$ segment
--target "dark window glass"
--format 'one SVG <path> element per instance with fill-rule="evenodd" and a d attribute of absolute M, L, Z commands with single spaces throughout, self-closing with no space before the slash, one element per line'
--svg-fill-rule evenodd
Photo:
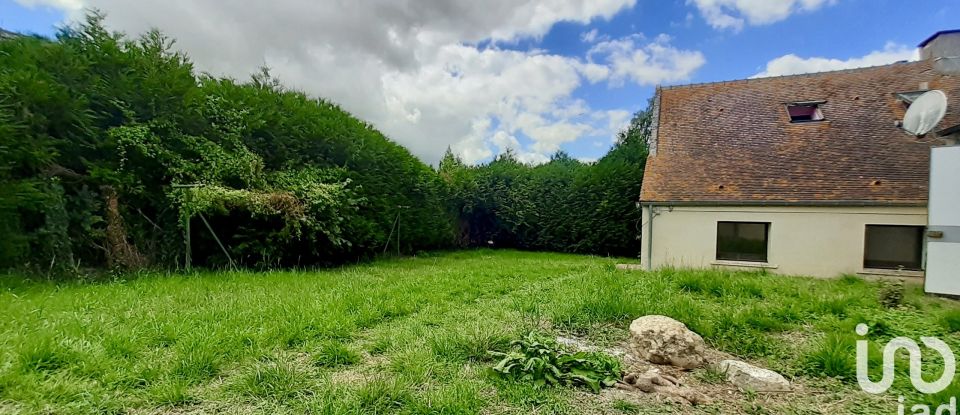
<path fill-rule="evenodd" d="M 921 270 L 924 226 L 866 225 L 864 268 L 894 269 Z"/>
<path fill-rule="evenodd" d="M 718 222 L 717 235 L 717 248 L 716 259 L 721 260 L 727 260 L 761 262 L 767 262 L 767 243 L 769 223 L 745 222 Z"/>
<path fill-rule="evenodd" d="M 820 121 L 824 119 L 824 118 L 817 104 L 792 104 L 787 106 L 787 110 L 792 123 Z"/>

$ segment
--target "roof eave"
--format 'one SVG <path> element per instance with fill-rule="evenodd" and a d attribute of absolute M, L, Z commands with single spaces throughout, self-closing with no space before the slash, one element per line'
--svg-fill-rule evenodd
<path fill-rule="evenodd" d="M 936 135 L 940 137 L 944 137 L 952 135 L 958 133 L 960 133 L 960 124 L 954 126 L 946 128 L 937 132 Z"/>
<path fill-rule="evenodd" d="M 954 29 L 952 30 L 945 30 L 939 31 L 933 34 L 920 43 L 918 47 L 922 48 L 935 39 L 940 36 L 946 34 L 956 33 L 960 33 L 960 29 Z"/>

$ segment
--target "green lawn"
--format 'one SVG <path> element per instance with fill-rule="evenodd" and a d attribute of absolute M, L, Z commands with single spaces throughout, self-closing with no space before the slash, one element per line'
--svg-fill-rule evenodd
<path fill-rule="evenodd" d="M 908 287 L 902 308 L 888 310 L 878 304 L 879 285 L 850 278 L 827 280 L 709 271 L 624 272 L 614 269 L 614 259 L 556 254 L 482 250 L 428 255 L 413 259 L 394 259 L 333 270 L 254 273 L 205 272 L 192 275 L 147 274 L 107 283 L 69 283 L 29 282 L 12 275 L 0 278 L 0 413 L 466 413 L 896 413 L 896 394 L 906 394 L 908 402 L 921 400 L 902 375 L 888 396 L 872 397 L 860 392 L 854 380 L 854 326 L 862 321 L 871 324 L 871 340 L 936 335 L 960 351 L 960 314 L 952 302 L 922 296 L 919 287 Z M 783 373 L 797 385 L 798 391 L 781 395 L 742 394 L 718 383 L 716 374 L 702 368 L 687 377 L 693 386 L 722 392 L 726 398 L 696 409 L 612 390 L 596 395 L 572 388 L 536 388 L 532 385 L 493 376 L 487 350 L 505 350 L 509 342 L 531 330 L 582 337 L 600 346 L 615 346 L 626 340 L 629 321 L 644 314 L 662 314 L 677 318 L 705 337 L 711 346 Z M 936 372 L 937 360 L 928 361 L 927 372 Z"/>

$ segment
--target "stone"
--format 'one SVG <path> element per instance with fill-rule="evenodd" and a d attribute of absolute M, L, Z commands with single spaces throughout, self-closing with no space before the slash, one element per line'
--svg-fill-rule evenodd
<path fill-rule="evenodd" d="M 763 392 L 778 392 L 790 390 L 790 383 L 780 374 L 770 370 L 757 367 L 741 361 L 733 360 L 725 360 L 720 363 L 719 369 L 726 374 L 726 379 L 742 390 L 746 391 Z"/>
<path fill-rule="evenodd" d="M 701 336 L 690 330 L 682 323 L 669 317 L 657 315 L 648 315 L 634 320 L 630 326 L 631 337 L 630 348 L 640 358 L 655 364 L 676 366 L 685 369 L 693 369 L 703 366 L 706 361 L 705 357 L 706 345 Z"/>
<path fill-rule="evenodd" d="M 642 373 L 632 373 L 628 374 L 619 382 L 615 386 L 619 389 L 627 391 L 639 391 L 645 393 L 654 393 L 679 400 L 693 405 L 698 405 L 709 404 L 711 401 L 707 396 L 691 388 L 682 385 L 678 379 L 672 376 L 665 374 L 661 374 L 658 369 L 654 368 Z"/>

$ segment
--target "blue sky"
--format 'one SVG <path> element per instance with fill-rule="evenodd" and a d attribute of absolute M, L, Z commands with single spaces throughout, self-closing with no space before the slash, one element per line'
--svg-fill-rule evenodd
<path fill-rule="evenodd" d="M 336 101 L 431 163 L 450 145 L 472 163 L 487 160 L 507 147 L 513 147 L 529 162 L 539 162 L 558 148 L 587 161 L 601 156 L 609 149 L 614 131 L 625 122 L 625 115 L 644 107 L 656 84 L 696 83 L 880 64 L 911 58 L 915 45 L 937 30 L 959 28 L 960 2 L 953 0 L 698 0 L 682 1 L 606 0 L 492 1 L 475 11 L 471 3 L 452 0 L 432 7 L 429 1 L 364 2 L 359 8 L 332 1 L 276 0 L 271 8 L 240 11 L 228 1 L 206 0 L 129 1 L 123 0 L 0 0 L 0 28 L 52 36 L 56 24 L 81 15 L 83 7 L 97 7 L 107 13 L 109 26 L 133 34 L 155 26 L 173 35 L 203 70 L 241 78 L 266 62 L 286 84 Z"/>

